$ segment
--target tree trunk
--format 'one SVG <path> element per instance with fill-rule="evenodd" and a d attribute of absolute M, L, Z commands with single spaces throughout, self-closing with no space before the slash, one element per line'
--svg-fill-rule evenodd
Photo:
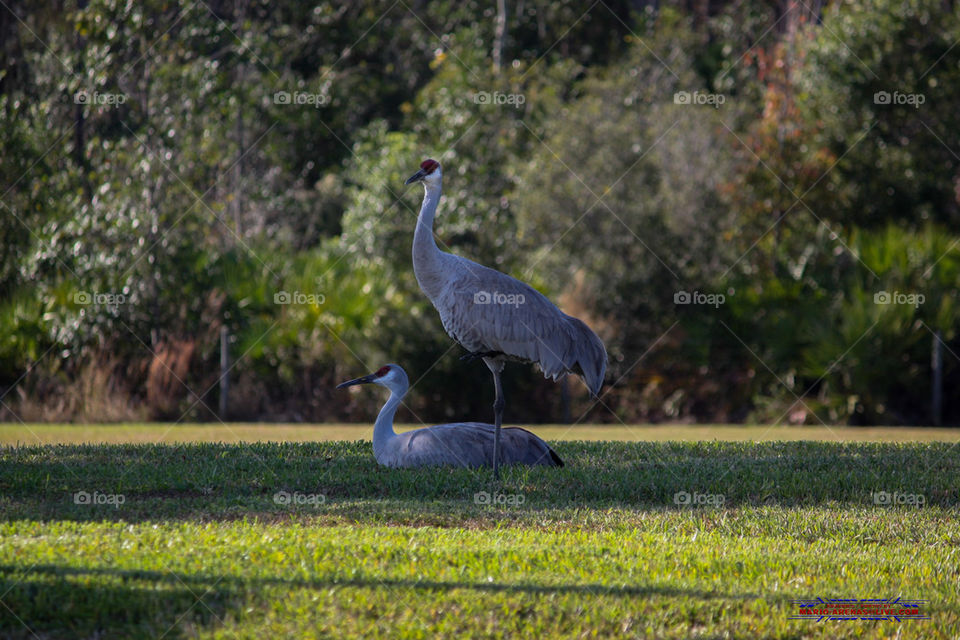
<path fill-rule="evenodd" d="M 493 65 L 495 74 L 499 74 L 502 65 L 507 28 L 507 15 L 506 0 L 497 0 L 497 12 L 493 52 Z"/>

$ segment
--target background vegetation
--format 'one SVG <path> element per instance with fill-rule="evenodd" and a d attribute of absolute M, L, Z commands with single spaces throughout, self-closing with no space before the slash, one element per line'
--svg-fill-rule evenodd
<path fill-rule="evenodd" d="M 464 364 L 413 279 L 409 252 L 421 191 L 402 182 L 427 155 L 443 161 L 447 180 L 436 231 L 445 247 L 529 281 L 600 332 L 611 354 L 606 396 L 595 406 L 576 382 L 570 386 L 572 408 L 563 406 L 560 389 L 529 367 L 508 367 L 508 421 L 558 421 L 569 415 L 591 421 L 685 420 L 931 424 L 931 351 L 940 339 L 945 390 L 960 384 L 957 287 L 960 274 L 960 10 L 949 0 L 808 3 L 783 0 L 593 3 L 530 0 L 507 2 L 500 21 L 493 3 L 448 1 L 339 3 L 62 0 L 46 3 L 8 0 L 0 12 L 0 414 L 5 420 L 212 420 L 217 406 L 220 328 L 227 327 L 232 345 L 230 419 L 300 420 L 369 419 L 382 399 L 375 394 L 335 393 L 332 385 L 392 361 L 404 365 L 416 382 L 404 420 L 487 417 L 493 393 L 482 363 Z M 724 295 L 723 305 L 676 304 L 678 292 Z M 942 421 L 960 422 L 960 405 L 948 391 Z M 923 304 L 877 304 L 881 291 L 918 301 Z M 275 304 L 281 292 L 314 296 L 299 304 Z"/>

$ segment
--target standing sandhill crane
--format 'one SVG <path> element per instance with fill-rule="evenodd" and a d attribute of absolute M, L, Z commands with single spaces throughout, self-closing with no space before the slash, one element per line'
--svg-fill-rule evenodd
<path fill-rule="evenodd" d="M 489 466 L 494 459 L 494 445 L 496 429 L 493 425 L 478 423 L 456 423 L 436 425 L 398 434 L 393 429 L 394 415 L 408 389 L 408 376 L 399 365 L 391 364 L 382 367 L 374 373 L 339 384 L 338 389 L 360 384 L 378 384 L 389 389 L 392 393 L 376 419 L 373 436 L 374 455 L 379 464 L 392 468 L 433 466 L 480 467 Z M 507 465 L 522 464 L 533 466 L 563 466 L 562 460 L 541 438 L 521 428 L 508 428 L 504 430 L 503 463 Z"/>
<path fill-rule="evenodd" d="M 555 380 L 569 373 L 579 374 L 593 394 L 598 395 L 604 378 L 607 355 L 602 341 L 580 320 L 564 314 L 543 295 L 523 282 L 464 258 L 441 251 L 437 246 L 433 234 L 433 222 L 442 189 L 442 170 L 437 161 L 428 158 L 406 183 L 423 182 L 426 194 L 418 217 L 413 244 L 413 263 L 415 275 L 420 287 L 440 314 L 442 324 L 447 333 L 468 351 L 467 359 L 482 358 L 493 375 L 495 391 L 494 477 L 499 478 L 500 434 L 505 403 L 501 382 L 501 374 L 507 359 L 539 364 L 546 377 Z"/>

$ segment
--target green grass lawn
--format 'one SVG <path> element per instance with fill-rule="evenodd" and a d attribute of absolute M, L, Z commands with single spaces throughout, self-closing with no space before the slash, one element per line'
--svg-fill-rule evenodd
<path fill-rule="evenodd" d="M 558 441 L 555 446 L 568 465 L 561 469 L 508 469 L 500 486 L 493 488 L 489 472 L 451 469 L 389 470 L 376 466 L 369 442 L 297 442 L 59 445 L 0 446 L 0 638 L 105 638 L 514 637 L 588 637 L 956 638 L 960 632 L 960 448 L 949 442 L 846 442 Z M 792 621 L 792 600 L 802 598 L 887 598 L 927 599 L 927 621 Z M 882 490 L 919 505 L 877 505 L 873 496 Z M 90 496 L 89 503 L 76 503 L 78 491 Z M 689 493 L 695 505 L 677 505 Z"/>

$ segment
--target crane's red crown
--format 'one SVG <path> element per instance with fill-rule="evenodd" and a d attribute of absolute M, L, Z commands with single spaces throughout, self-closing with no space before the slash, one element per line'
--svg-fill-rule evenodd
<path fill-rule="evenodd" d="M 390 366 L 384 366 L 375 372 L 376 377 L 382 377 L 389 373 L 391 369 Z"/>
<path fill-rule="evenodd" d="M 432 159 L 426 159 L 420 165 L 427 175 L 431 173 L 439 166 L 438 162 Z"/>

